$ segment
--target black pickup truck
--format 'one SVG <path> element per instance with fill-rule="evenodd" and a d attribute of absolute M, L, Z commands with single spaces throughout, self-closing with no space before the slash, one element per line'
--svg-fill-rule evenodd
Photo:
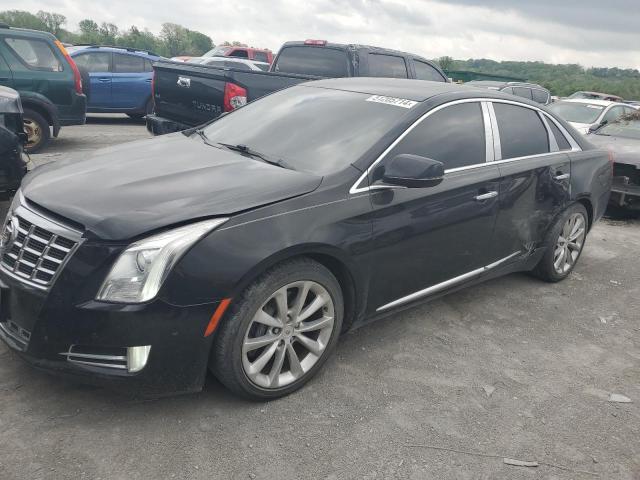
<path fill-rule="evenodd" d="M 448 81 L 446 75 L 437 65 L 422 57 L 404 52 L 362 45 L 328 43 L 322 40 L 309 40 L 302 42 L 288 42 L 283 45 L 268 72 L 216 67 L 166 61 L 154 62 L 154 79 L 153 96 L 155 104 L 154 115 L 147 115 L 147 130 L 156 135 L 179 131 L 205 123 L 221 115 L 265 95 L 301 82 L 330 77 L 379 77 L 408 78 L 444 82 Z"/>

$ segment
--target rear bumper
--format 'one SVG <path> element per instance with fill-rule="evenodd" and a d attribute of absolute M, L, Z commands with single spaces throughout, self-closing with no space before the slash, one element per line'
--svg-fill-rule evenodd
<path fill-rule="evenodd" d="M 4 272 L 0 272 L 0 289 L 1 297 L 0 338 L 26 361 L 36 368 L 94 385 L 103 386 L 141 396 L 156 396 L 199 391 L 204 385 L 212 339 L 203 335 L 216 304 L 185 307 L 177 307 L 158 300 L 145 305 L 125 306 L 92 301 L 77 305 L 51 307 L 46 293 L 28 287 Z M 130 368 L 133 352 L 128 347 L 151 347 L 143 368 L 138 371 Z"/>
<path fill-rule="evenodd" d="M 86 123 L 87 99 L 85 95 L 74 93 L 72 96 L 72 101 L 70 105 L 60 106 L 58 107 L 59 121 L 59 126 L 82 125 Z"/>
<path fill-rule="evenodd" d="M 181 131 L 192 128 L 192 126 L 152 114 L 146 116 L 146 127 L 149 132 L 154 135 L 161 135 Z"/>
<path fill-rule="evenodd" d="M 640 209 L 640 184 L 630 184 L 629 177 L 623 176 L 617 176 L 613 178 L 611 190 L 610 204 L 620 207 L 630 207 L 636 209 Z"/>

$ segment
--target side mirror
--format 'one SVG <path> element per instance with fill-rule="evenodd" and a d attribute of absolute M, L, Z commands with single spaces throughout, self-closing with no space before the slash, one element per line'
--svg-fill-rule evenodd
<path fill-rule="evenodd" d="M 609 121 L 605 120 L 600 123 L 593 124 L 589 126 L 588 133 L 590 134 L 594 133 L 602 127 L 608 124 L 608 122 Z"/>
<path fill-rule="evenodd" d="M 394 157 L 385 167 L 383 177 L 383 181 L 387 184 L 415 188 L 433 187 L 441 183 L 444 177 L 444 167 L 443 163 L 432 159 L 416 155 L 408 154 L 402 154 Z"/>

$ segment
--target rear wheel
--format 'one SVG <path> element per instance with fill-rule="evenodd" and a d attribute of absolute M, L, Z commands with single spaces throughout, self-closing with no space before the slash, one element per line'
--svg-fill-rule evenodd
<path fill-rule="evenodd" d="M 39 113 L 25 107 L 23 115 L 24 129 L 27 136 L 27 142 L 25 147 L 26 153 L 36 153 L 42 149 L 48 144 L 51 135 L 48 121 Z"/>
<path fill-rule="evenodd" d="M 146 115 L 150 115 L 153 111 L 154 104 L 152 99 L 149 99 L 146 104 L 145 107 L 145 112 L 143 113 L 128 113 L 127 115 L 131 118 L 136 119 L 140 119 L 146 116 Z"/>
<path fill-rule="evenodd" d="M 546 250 L 543 257 L 533 271 L 534 275 L 546 281 L 557 282 L 567 277 L 573 270 L 583 250 L 588 226 L 588 216 L 584 205 L 577 203 L 572 205 L 559 216 L 547 235 L 545 242 Z"/>
<path fill-rule="evenodd" d="M 298 389 L 311 379 L 329 357 L 336 344 L 342 324 L 343 312 L 343 299 L 339 283 L 329 270 L 312 260 L 302 259 L 285 263 L 268 271 L 255 282 L 236 300 L 216 334 L 212 352 L 211 365 L 213 372 L 224 385 L 237 394 L 255 400 L 266 400 L 284 396 Z"/>

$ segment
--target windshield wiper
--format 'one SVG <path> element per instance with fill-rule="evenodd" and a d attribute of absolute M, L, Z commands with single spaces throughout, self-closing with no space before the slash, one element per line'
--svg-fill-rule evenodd
<path fill-rule="evenodd" d="M 279 159 L 274 159 L 267 156 L 259 152 L 252 149 L 246 145 L 242 144 L 230 144 L 219 142 L 217 144 L 229 150 L 235 151 L 248 156 L 260 159 L 266 163 L 284 168 L 292 168 Z"/>
<path fill-rule="evenodd" d="M 209 146 L 215 147 L 217 146 L 209 142 L 208 137 L 207 137 L 202 129 L 197 129 L 193 131 L 197 134 L 198 134 L 205 144 Z"/>

